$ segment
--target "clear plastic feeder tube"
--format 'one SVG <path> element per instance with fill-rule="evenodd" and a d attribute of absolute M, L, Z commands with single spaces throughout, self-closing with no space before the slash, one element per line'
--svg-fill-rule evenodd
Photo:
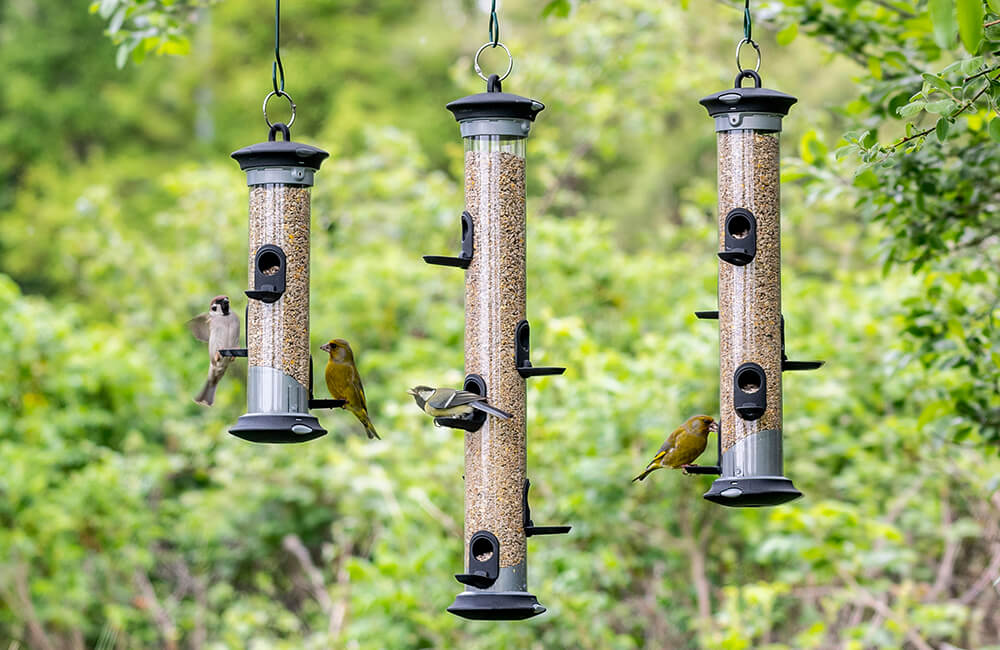
<path fill-rule="evenodd" d="M 524 529 L 522 496 L 526 472 L 526 384 L 514 364 L 515 334 L 518 323 L 526 318 L 525 139 L 506 136 L 478 136 L 465 138 L 465 210 L 471 215 L 475 234 L 474 255 L 466 274 L 465 374 L 478 374 L 485 380 L 492 405 L 514 415 L 509 421 L 489 416 L 480 430 L 465 433 L 465 539 L 467 548 L 473 532 L 488 530 L 499 539 L 501 576 L 509 572 L 512 586 L 524 591 L 526 542 Z"/>

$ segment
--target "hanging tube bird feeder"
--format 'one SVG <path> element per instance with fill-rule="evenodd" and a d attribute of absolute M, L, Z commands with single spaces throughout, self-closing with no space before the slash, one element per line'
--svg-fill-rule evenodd
<path fill-rule="evenodd" d="M 440 418 L 437 423 L 465 429 L 465 573 L 455 576 L 465 587 L 447 611 L 465 618 L 484 620 L 524 620 L 546 611 L 527 587 L 527 536 L 568 533 L 569 526 L 535 527 L 529 516 L 526 465 L 526 377 L 559 374 L 565 369 L 533 367 L 530 361 L 529 327 L 526 318 L 526 211 L 525 162 L 526 140 L 536 116 L 544 107 L 539 101 L 503 92 L 499 75 L 482 76 L 476 54 L 476 69 L 487 82 L 487 92 L 461 98 L 447 105 L 458 121 L 465 146 L 465 210 L 462 216 L 463 252 L 459 258 L 428 257 L 428 263 L 465 268 L 465 352 L 466 390 L 487 396 L 492 405 L 512 415 L 510 419 L 481 415 L 469 423 Z"/>
<path fill-rule="evenodd" d="M 704 498 L 726 506 L 767 506 L 780 504 L 802 496 L 783 472 L 782 431 L 782 373 L 787 363 L 784 358 L 781 301 L 779 143 L 782 121 L 797 98 L 762 86 L 757 70 L 741 69 L 733 87 L 699 100 L 714 120 L 718 143 L 719 247 L 718 312 L 699 312 L 700 318 L 718 318 L 720 331 L 720 475 Z M 746 79 L 753 81 L 753 87 L 741 87 Z M 747 37 L 742 44 L 757 45 Z"/>

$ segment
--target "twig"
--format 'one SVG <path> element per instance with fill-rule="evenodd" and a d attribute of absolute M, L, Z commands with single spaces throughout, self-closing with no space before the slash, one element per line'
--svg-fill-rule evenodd
<path fill-rule="evenodd" d="M 684 495 L 679 499 L 678 518 L 683 538 L 684 545 L 687 549 L 690 563 L 690 570 L 691 580 L 695 588 L 698 613 L 701 624 L 707 627 L 711 621 L 710 585 L 706 575 L 706 565 L 704 548 L 699 542 L 690 517 L 688 516 L 687 509 L 688 496 Z"/>
<path fill-rule="evenodd" d="M 844 569 L 838 568 L 839 575 L 849 587 L 857 593 L 863 603 L 888 620 L 892 621 L 901 629 L 908 640 L 920 650 L 934 650 L 906 621 L 899 618 L 887 604 L 877 599 L 868 590 L 863 587 Z"/>
<path fill-rule="evenodd" d="M 994 26 L 1000 24 L 1000 20 L 993 20 L 995 21 L 991 21 L 984 24 L 984 28 Z"/>
<path fill-rule="evenodd" d="M 987 81 L 989 82 L 969 100 L 949 115 L 949 119 L 955 118 L 969 108 L 991 87 L 992 83 L 1000 79 L 1000 75 Z M 900 140 L 888 148 L 895 149 L 909 141 L 928 135 L 935 130 L 936 125 Z"/>
<path fill-rule="evenodd" d="M 282 540 L 282 547 L 297 559 L 310 584 L 310 591 L 329 621 L 333 613 L 334 605 L 328 593 L 322 573 L 313 563 L 308 550 L 298 536 L 294 534 L 288 534 Z"/>
<path fill-rule="evenodd" d="M 946 542 L 945 549 L 940 562 L 934 584 L 924 598 L 924 602 L 930 602 L 947 593 L 950 588 L 954 572 L 954 567 L 961 545 L 961 540 L 950 536 Z M 946 493 L 942 503 L 942 529 L 947 535 L 953 524 L 948 497 Z"/>
<path fill-rule="evenodd" d="M 1000 66 L 994 66 L 970 76 L 964 78 L 962 82 L 967 82 L 984 75 L 990 74 L 992 72 L 1000 69 Z"/>
<path fill-rule="evenodd" d="M 153 586 L 145 572 L 137 569 L 134 574 L 134 581 L 150 612 L 164 642 L 164 647 L 168 650 L 176 650 L 176 628 L 173 622 L 158 600 Z"/>
<path fill-rule="evenodd" d="M 906 18 L 913 18 L 916 16 L 912 13 L 891 5 L 883 0 L 872 0 L 874 4 L 876 4 L 893 11 Z"/>
<path fill-rule="evenodd" d="M 37 614 L 30 596 L 30 589 L 27 579 L 27 569 L 23 564 L 19 563 L 13 567 L 11 577 L 16 593 L 10 593 L 5 589 L 0 593 L 0 597 L 6 602 L 9 608 L 24 618 L 27 625 L 32 647 L 41 650 L 55 650 Z"/>

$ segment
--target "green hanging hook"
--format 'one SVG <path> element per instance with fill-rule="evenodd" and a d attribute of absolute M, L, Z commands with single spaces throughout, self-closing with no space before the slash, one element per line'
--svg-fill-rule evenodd
<path fill-rule="evenodd" d="M 492 0 L 488 29 L 489 37 L 492 47 L 497 47 L 499 43 L 499 22 L 496 10 L 496 0 Z"/>
<path fill-rule="evenodd" d="M 272 83 L 274 92 L 280 95 L 284 93 L 285 83 L 285 79 L 283 67 L 280 57 L 280 0 L 275 0 L 275 46 L 274 48 L 275 60 L 272 65 Z"/>
<path fill-rule="evenodd" d="M 752 23 L 750 9 L 750 4 L 749 0 L 745 0 L 744 23 L 744 34 L 747 41 L 752 41 Z"/>

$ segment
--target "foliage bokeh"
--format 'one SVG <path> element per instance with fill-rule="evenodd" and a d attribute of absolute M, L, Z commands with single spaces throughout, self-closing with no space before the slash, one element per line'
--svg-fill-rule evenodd
<path fill-rule="evenodd" d="M 942 50 L 923 2 L 788 1 L 759 12 L 767 84 L 800 96 L 784 133 L 783 301 L 790 357 L 829 360 L 820 372 L 786 377 L 786 472 L 807 496 L 782 508 L 728 511 L 701 500 L 707 479 L 661 471 L 640 485 L 627 482 L 667 432 L 690 413 L 717 409 L 717 330 L 691 314 L 715 305 L 715 146 L 711 123 L 696 100 L 730 83 L 732 43 L 742 35 L 739 10 L 634 0 L 561 3 L 543 18 L 535 3 L 509 3 L 501 17 L 518 66 L 505 88 L 546 102 L 529 144 L 529 307 L 536 364 L 566 365 L 567 375 L 529 382 L 529 467 L 535 521 L 573 524 L 570 536 L 530 540 L 530 585 L 549 613 L 521 624 L 468 623 L 443 612 L 461 586 L 450 577 L 462 568 L 462 436 L 430 425 L 403 391 L 416 383 L 459 384 L 462 376 L 462 274 L 425 265 L 420 255 L 454 251 L 461 198 L 461 141 L 444 102 L 480 88 L 468 56 L 485 38 L 485 15 L 463 0 L 284 3 L 284 60 L 300 112 L 295 137 L 332 151 L 313 192 L 313 342 L 346 337 L 356 348 L 380 442 L 369 443 L 344 412 L 321 415 L 331 435 L 300 447 L 253 446 L 225 433 L 245 405 L 244 365 L 234 366 L 210 411 L 190 401 L 205 371 L 204 352 L 182 324 L 220 291 L 239 297 L 245 283 L 246 189 L 229 151 L 263 138 L 258 103 L 270 87 L 271 25 L 267 3 L 179 2 L 191 24 L 165 22 L 166 55 L 121 67 L 101 14 L 30 0 L 0 6 L 2 84 L 0 134 L 0 423 L 0 641 L 31 648 L 643 648 L 1000 647 L 996 578 L 1000 569 L 1000 460 L 997 456 L 997 155 L 988 145 L 991 104 L 959 116 L 941 139 L 910 152 L 869 152 L 901 129 L 895 111 L 924 86 L 937 61 L 963 60 L 956 33 Z M 104 19 L 129 6 L 172 3 L 108 2 Z"/>

